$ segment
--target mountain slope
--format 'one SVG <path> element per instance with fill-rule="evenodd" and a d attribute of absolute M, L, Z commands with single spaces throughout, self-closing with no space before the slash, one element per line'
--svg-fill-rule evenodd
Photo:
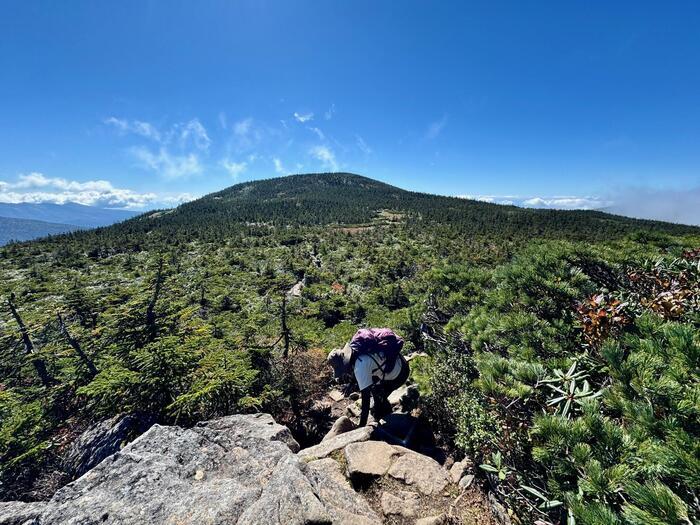
<path fill-rule="evenodd" d="M 408 191 L 358 175 L 342 173 L 299 175 L 242 183 L 182 205 L 170 212 L 153 217 L 147 215 L 128 222 L 126 227 L 134 231 L 144 228 L 149 231 L 182 229 L 192 236 L 209 238 L 213 230 L 220 232 L 235 228 L 242 223 L 289 225 L 367 224 L 376 220 L 382 210 L 398 212 L 409 226 L 423 227 L 436 225 L 447 226 L 467 235 L 505 235 L 587 239 L 602 239 L 624 235 L 641 230 L 680 234 L 700 231 L 695 227 L 635 219 L 593 211 L 576 211 L 528 209 Z"/>
<path fill-rule="evenodd" d="M 262 227 L 343 225 L 347 226 L 387 224 L 387 213 L 394 222 L 400 222 L 408 228 L 417 228 L 421 230 L 446 229 L 459 236 L 520 239 L 541 238 L 578 240 L 603 240 L 623 237 L 636 232 L 677 235 L 699 233 L 700 228 L 653 221 L 634 219 L 593 211 L 577 211 L 526 209 L 458 198 L 407 191 L 366 177 L 347 173 L 326 173 L 298 175 L 241 183 L 170 210 L 153 211 L 107 228 L 73 234 L 73 239 L 83 249 L 97 249 L 109 252 L 140 248 L 186 243 L 194 241 L 221 243 L 233 235 L 249 233 L 250 228 Z"/>
<path fill-rule="evenodd" d="M 37 220 L 0 217 L 0 246 L 4 245 L 11 241 L 25 241 L 49 235 L 55 235 L 72 231 L 79 229 L 79 227 L 74 225 L 47 222 Z"/>
<path fill-rule="evenodd" d="M 0 203 L 0 217 L 31 220 L 90 228 L 105 226 L 134 217 L 137 213 L 132 211 L 109 209 L 84 205 L 70 202 L 65 204 L 43 203 Z"/>

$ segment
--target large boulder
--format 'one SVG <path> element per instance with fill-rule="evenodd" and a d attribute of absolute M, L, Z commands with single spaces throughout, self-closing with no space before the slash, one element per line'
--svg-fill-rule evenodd
<path fill-rule="evenodd" d="M 65 470 L 71 475 L 73 479 L 80 476 L 98 464 L 107 457 L 113 454 L 148 428 L 149 422 L 144 418 L 134 415 L 120 415 L 100 422 L 90 427 L 73 442 L 63 460 Z"/>
<path fill-rule="evenodd" d="M 24 506 L 10 509 L 5 522 L 38 525 L 69 524 L 200 524 L 298 524 L 317 523 L 340 524 L 381 522 L 365 500 L 343 482 L 331 463 L 308 462 L 293 452 L 299 449 L 287 428 L 275 423 L 268 414 L 230 416 L 201 424 L 190 429 L 156 425 L 135 440 L 72 483 L 59 490 L 52 499 L 41 507 L 31 508 Z"/>

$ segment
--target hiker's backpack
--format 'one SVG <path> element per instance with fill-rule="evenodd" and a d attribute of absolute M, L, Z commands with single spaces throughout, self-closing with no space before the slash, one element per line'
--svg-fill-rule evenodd
<path fill-rule="evenodd" d="M 404 340 L 388 328 L 372 328 L 358 330 L 351 340 L 350 345 L 352 352 L 350 363 L 353 367 L 357 358 L 362 355 L 371 355 L 378 352 L 383 352 L 385 357 L 385 362 L 382 368 L 382 373 L 387 373 L 393 369 L 403 346 Z"/>

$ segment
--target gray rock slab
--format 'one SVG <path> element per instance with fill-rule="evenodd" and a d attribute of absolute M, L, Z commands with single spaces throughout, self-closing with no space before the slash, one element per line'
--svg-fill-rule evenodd
<path fill-rule="evenodd" d="M 342 471 L 339 463 L 331 458 L 326 458 L 308 463 L 308 476 L 314 486 L 319 499 L 323 501 L 334 517 L 334 523 L 345 525 L 367 525 L 381 523 L 381 519 L 371 508 L 367 502 L 361 495 L 354 491 Z"/>
<path fill-rule="evenodd" d="M 345 447 L 344 453 L 347 463 L 347 472 L 350 477 L 365 476 L 383 476 L 390 468 L 393 458 L 398 454 L 391 445 L 381 441 L 365 441 L 350 444 Z"/>
<path fill-rule="evenodd" d="M 70 473 L 73 479 L 80 476 L 98 464 L 107 457 L 113 454 L 150 426 L 144 419 L 134 415 L 120 415 L 93 425 L 84 432 L 72 443 L 63 459 L 64 468 Z"/>
<path fill-rule="evenodd" d="M 460 461 L 454 463 L 450 469 L 450 473 L 453 483 L 458 483 L 463 476 L 471 464 L 467 461 Z"/>
<path fill-rule="evenodd" d="M 322 523 L 343 525 L 380 523 L 379 519 L 362 497 L 353 491 L 336 463 L 329 459 L 310 463 L 293 452 L 298 446 L 287 429 L 275 423 L 268 414 L 231 416 L 204 423 L 189 429 L 156 425 L 118 452 L 107 458 L 77 480 L 59 490 L 49 502 L 36 504 L 8 503 L 0 505 L 0 525 L 77 525 L 206 524 L 270 525 Z M 354 439 L 368 438 L 372 428 L 367 428 Z"/>
<path fill-rule="evenodd" d="M 366 441 L 369 439 L 374 429 L 370 426 L 366 426 L 341 434 L 326 441 L 323 441 L 317 445 L 304 449 L 298 452 L 299 457 L 307 461 L 311 461 L 317 459 L 321 459 L 326 457 L 335 451 L 344 448 L 351 443 Z"/>
<path fill-rule="evenodd" d="M 346 416 L 342 416 L 336 420 L 332 427 L 322 440 L 323 441 L 327 441 L 341 434 L 354 430 L 356 426 L 354 422 Z"/>
<path fill-rule="evenodd" d="M 409 450 L 402 447 L 394 446 L 393 448 L 402 455 L 394 460 L 388 472 L 391 477 L 401 480 L 408 485 L 414 486 L 422 493 L 428 495 L 435 494 L 444 490 L 450 481 L 449 474 L 442 468 L 438 462 L 429 457 Z"/>
<path fill-rule="evenodd" d="M 465 490 L 469 488 L 472 484 L 475 478 L 473 474 L 467 474 L 460 479 L 459 484 L 458 484 L 460 489 Z"/>
<path fill-rule="evenodd" d="M 15 501 L 11 502 L 0 502 L 0 525 L 31 525 L 35 524 L 40 516 L 46 508 L 47 503 L 41 502 L 24 502 Z"/>
<path fill-rule="evenodd" d="M 416 516 L 420 507 L 420 496 L 414 492 L 408 491 L 397 491 L 395 494 L 390 492 L 384 491 L 380 497 L 380 503 L 383 513 L 388 516 L 395 515 L 401 516 L 407 518 L 411 518 Z"/>

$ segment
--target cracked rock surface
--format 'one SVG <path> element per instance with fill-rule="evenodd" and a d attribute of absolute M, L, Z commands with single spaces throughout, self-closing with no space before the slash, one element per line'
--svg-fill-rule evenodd
<path fill-rule="evenodd" d="M 0 508 L 0 523 L 29 525 L 60 524 L 186 524 L 298 524 L 317 523 L 340 524 L 382 522 L 373 510 L 346 482 L 334 460 L 330 459 L 308 463 L 295 454 L 299 447 L 287 428 L 277 424 L 268 414 L 230 416 L 207 422 L 189 429 L 156 425 L 120 451 L 109 457 L 77 480 L 58 491 L 50 501 L 36 504 L 6 503 Z"/>

